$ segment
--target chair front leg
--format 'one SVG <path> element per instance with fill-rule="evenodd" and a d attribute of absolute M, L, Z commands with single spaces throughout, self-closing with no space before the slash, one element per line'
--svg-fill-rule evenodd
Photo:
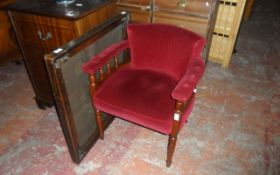
<path fill-rule="evenodd" d="M 98 126 L 100 138 L 102 141 L 104 138 L 104 131 L 103 122 L 101 116 L 101 112 L 99 110 L 95 109 L 96 118 Z"/>
<path fill-rule="evenodd" d="M 168 167 L 171 165 L 172 161 L 172 159 L 176 144 L 177 140 L 177 136 L 179 132 L 181 121 L 182 114 L 183 114 L 186 108 L 191 102 L 195 95 L 195 91 L 194 91 L 189 99 L 185 102 L 176 101 L 175 108 L 175 110 L 173 118 L 172 128 L 171 132 L 169 136 L 168 148 L 167 153 L 167 157 L 166 166 Z"/>
<path fill-rule="evenodd" d="M 170 134 L 169 137 L 168 145 L 167 154 L 166 166 L 169 167 L 170 167 L 170 166 L 172 162 L 173 155 L 176 145 L 177 140 L 177 136 L 174 136 Z"/>
<path fill-rule="evenodd" d="M 177 140 L 177 136 L 179 131 L 181 117 L 183 105 L 184 103 L 177 101 L 176 103 L 176 107 L 173 119 L 172 130 L 169 136 L 168 146 L 167 151 L 167 155 L 166 166 L 169 168 L 172 162 L 173 155 L 176 145 Z"/>

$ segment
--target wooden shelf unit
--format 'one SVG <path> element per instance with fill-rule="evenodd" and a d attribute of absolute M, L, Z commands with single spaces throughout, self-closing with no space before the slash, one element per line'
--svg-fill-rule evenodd
<path fill-rule="evenodd" d="M 218 10 L 218 14 L 216 20 L 210 51 L 209 56 L 209 60 L 220 64 L 225 68 L 228 67 L 231 59 L 235 44 L 239 29 L 246 0 L 226 0 L 224 1 L 220 0 L 220 2 Z"/>

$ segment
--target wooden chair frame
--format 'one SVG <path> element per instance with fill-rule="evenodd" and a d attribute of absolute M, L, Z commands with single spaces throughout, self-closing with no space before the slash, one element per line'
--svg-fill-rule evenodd
<path fill-rule="evenodd" d="M 174 152 L 177 140 L 177 136 L 179 132 L 181 120 L 181 116 L 182 116 L 184 112 L 186 107 L 190 104 L 195 95 L 195 91 L 194 91 L 191 96 L 188 100 L 184 102 L 178 101 L 175 102 L 174 113 L 172 127 L 171 134 L 170 132 L 169 137 L 167 149 L 167 155 L 166 166 L 169 167 L 171 165 Z M 117 69 L 125 64 L 128 64 L 129 61 L 125 61 L 124 63 L 119 63 L 119 59 L 116 55 L 115 57 L 108 61 L 107 62 L 106 64 L 101 66 L 95 73 L 91 74 L 89 74 L 89 83 L 90 81 L 89 88 L 91 97 L 93 97 L 98 88 L 102 83 L 105 80 L 117 70 Z M 100 137 L 101 140 L 105 139 L 104 138 L 104 129 L 103 122 L 101 117 L 101 113 L 102 111 L 97 110 L 92 102 L 93 109 L 95 110 L 96 121 L 97 121 Z M 106 67 L 106 71 L 103 70 L 104 67 Z M 110 63 L 113 62 L 113 65 Z"/>

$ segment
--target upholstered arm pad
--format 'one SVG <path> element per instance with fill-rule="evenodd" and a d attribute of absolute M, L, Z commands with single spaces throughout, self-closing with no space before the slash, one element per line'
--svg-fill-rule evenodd
<path fill-rule="evenodd" d="M 179 101 L 184 102 L 188 100 L 192 94 L 195 87 L 202 76 L 205 68 L 203 60 L 200 58 L 196 58 L 185 74 L 176 86 L 172 92 L 172 98 Z"/>
<path fill-rule="evenodd" d="M 85 64 L 84 64 L 82 68 L 84 72 L 89 74 L 93 74 L 97 71 L 112 58 L 117 55 L 121 52 L 130 47 L 127 40 L 125 40 L 115 44 L 111 45 L 100 53 L 92 58 L 90 58 L 92 59 Z"/>

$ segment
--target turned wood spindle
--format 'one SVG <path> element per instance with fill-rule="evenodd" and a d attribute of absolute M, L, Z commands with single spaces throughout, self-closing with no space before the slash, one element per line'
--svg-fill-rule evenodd
<path fill-rule="evenodd" d="M 182 102 L 176 101 L 175 108 L 175 112 L 181 115 L 183 106 L 184 106 L 184 103 Z"/>
<path fill-rule="evenodd" d="M 111 74 L 111 70 L 110 61 L 108 61 L 106 65 L 107 67 L 107 74 L 110 75 Z"/>
<path fill-rule="evenodd" d="M 90 85 L 89 86 L 90 90 L 90 94 L 93 95 L 95 93 L 96 85 L 96 79 L 95 75 L 91 75 L 93 74 L 89 75 L 89 79 Z"/>
<path fill-rule="evenodd" d="M 115 68 L 118 68 L 119 64 L 118 66 L 118 58 L 116 57 L 114 57 Z"/>
<path fill-rule="evenodd" d="M 101 82 L 104 78 L 104 72 L 102 66 L 99 70 L 100 76 L 100 77 Z"/>
<path fill-rule="evenodd" d="M 167 155 L 166 166 L 169 167 L 170 167 L 171 163 L 172 163 L 172 159 L 176 145 L 178 132 L 179 132 L 181 116 L 182 115 L 182 111 L 184 103 L 182 102 L 176 101 L 173 122 L 172 126 L 172 130 L 170 134 L 169 133 L 169 138 L 167 150 Z M 180 116 L 177 116 L 178 115 Z M 176 118 L 177 117 L 179 118 Z"/>

